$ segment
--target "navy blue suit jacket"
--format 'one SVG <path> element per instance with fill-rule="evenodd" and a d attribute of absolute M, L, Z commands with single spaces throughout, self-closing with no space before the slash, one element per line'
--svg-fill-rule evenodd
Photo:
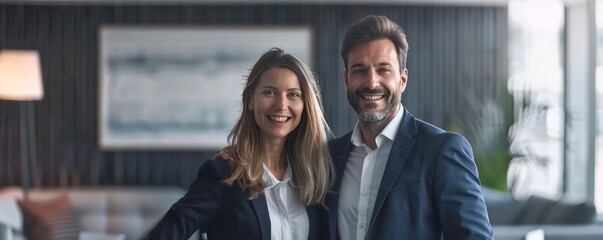
<path fill-rule="evenodd" d="M 470 239 L 492 239 L 492 231 L 482 194 L 476 166 L 473 160 L 472 150 L 465 138 L 460 135 L 444 131 L 414 117 L 406 110 L 392 147 L 378 193 L 366 236 L 367 240 L 391 239 L 406 240 L 414 240 L 449 239 L 453 240 Z M 337 217 L 338 203 L 337 194 L 340 190 L 343 171 L 353 146 L 350 140 L 351 132 L 339 138 L 335 139 L 331 142 L 331 152 L 337 173 L 337 179 L 331 194 L 326 201 L 330 228 L 330 239 L 337 239 Z"/>
<path fill-rule="evenodd" d="M 248 200 L 249 193 L 242 190 L 236 183 L 229 187 L 223 181 L 231 175 L 231 168 L 226 160 L 207 160 L 199 169 L 197 178 L 191 185 L 185 196 L 175 203 L 148 235 L 148 239 L 187 239 L 197 230 L 207 231 L 208 239 L 232 240 L 247 239 L 270 240 L 270 219 L 266 199 L 263 194 L 252 200 Z M 306 207 L 310 225 L 309 239 L 324 239 L 321 237 L 329 234 L 323 210 L 316 207 Z"/>

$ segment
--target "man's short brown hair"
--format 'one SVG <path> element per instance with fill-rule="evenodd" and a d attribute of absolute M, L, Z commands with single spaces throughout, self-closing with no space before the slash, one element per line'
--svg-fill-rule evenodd
<path fill-rule="evenodd" d="M 369 15 L 348 27 L 345 33 L 342 45 L 341 56 L 345 65 L 346 70 L 347 68 L 349 52 L 358 45 L 381 39 L 390 39 L 396 48 L 399 58 L 400 69 L 401 71 L 406 68 L 406 62 L 408 51 L 408 45 L 405 34 L 401 26 L 384 16 Z"/>

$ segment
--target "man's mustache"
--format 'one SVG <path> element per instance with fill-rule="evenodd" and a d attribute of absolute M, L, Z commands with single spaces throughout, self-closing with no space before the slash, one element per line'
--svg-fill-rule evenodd
<path fill-rule="evenodd" d="M 355 91 L 355 95 L 360 96 L 358 95 L 369 94 L 382 94 L 386 96 L 386 98 L 389 94 L 389 92 L 387 89 L 381 88 L 374 89 L 370 89 L 366 87 L 361 87 L 363 88 L 360 88 Z"/>

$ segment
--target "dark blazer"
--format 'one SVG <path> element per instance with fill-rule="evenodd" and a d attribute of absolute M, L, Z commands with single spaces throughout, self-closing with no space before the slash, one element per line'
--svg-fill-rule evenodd
<path fill-rule="evenodd" d="M 482 194 L 476 166 L 473 160 L 472 150 L 465 138 L 458 134 L 447 132 L 418 119 L 405 110 L 403 118 L 392 147 L 378 193 L 366 237 L 367 240 L 395 239 L 400 240 L 416 240 L 447 239 L 451 240 L 472 239 L 492 239 L 492 231 Z M 337 176 L 333 189 L 334 194 L 330 195 L 326 201 L 330 228 L 330 239 L 337 239 L 337 218 L 338 202 L 337 195 L 341 186 L 343 171 L 353 146 L 350 140 L 351 132 L 341 137 L 333 140 L 330 145 Z"/>
<path fill-rule="evenodd" d="M 154 228 L 149 232 L 148 239 L 187 239 L 198 229 L 206 230 L 209 239 L 232 240 L 247 239 L 270 240 L 270 219 L 265 196 L 263 194 L 252 200 L 248 200 L 249 193 L 240 189 L 236 183 L 230 186 L 222 182 L 231 175 L 231 168 L 226 160 L 207 160 L 199 169 L 197 178 L 191 185 L 185 196 L 176 202 Z M 328 234 L 323 210 L 318 207 L 306 207 L 310 225 L 309 239 L 319 239 Z"/>

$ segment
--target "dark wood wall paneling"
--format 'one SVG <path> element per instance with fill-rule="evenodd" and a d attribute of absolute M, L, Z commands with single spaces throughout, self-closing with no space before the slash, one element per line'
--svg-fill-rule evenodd
<path fill-rule="evenodd" d="M 346 26 L 367 14 L 387 15 L 402 25 L 407 33 L 410 49 L 407 67 L 410 73 L 407 88 L 403 96 L 404 105 L 417 116 L 444 128 L 454 119 L 472 110 L 465 105 L 467 96 L 474 96 L 480 99 L 494 98 L 505 85 L 507 73 L 506 24 L 506 7 L 455 7 L 384 5 L 379 6 L 355 5 L 219 5 L 212 6 L 200 5 L 179 6 L 99 5 L 34 5 L 0 4 L 0 49 L 36 49 L 40 51 L 43 70 L 45 96 L 43 100 L 34 103 L 37 153 L 34 186 L 135 185 L 177 185 L 188 188 L 202 162 L 213 155 L 215 149 L 204 151 L 101 151 L 98 147 L 98 32 L 101 25 L 238 26 L 275 26 L 310 25 L 313 31 L 313 67 L 320 77 L 327 117 L 334 132 L 338 136 L 352 129 L 356 120 L 355 113 L 348 105 L 343 83 L 343 65 L 339 56 L 340 42 Z M 16 102 L 0 101 L 0 186 L 21 185 L 20 162 L 19 106 Z"/>

